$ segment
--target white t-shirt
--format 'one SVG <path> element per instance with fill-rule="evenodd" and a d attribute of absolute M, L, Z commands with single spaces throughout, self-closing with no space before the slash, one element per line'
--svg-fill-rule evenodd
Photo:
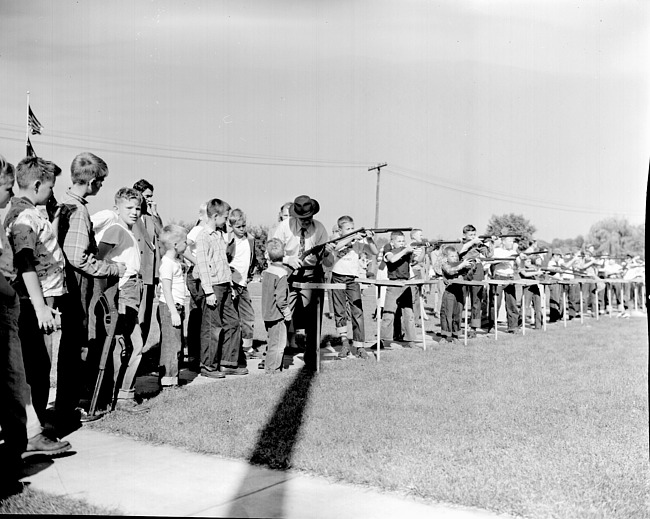
<path fill-rule="evenodd" d="M 162 257 L 159 269 L 160 289 L 160 303 L 167 304 L 162 286 L 162 280 L 165 279 L 171 280 L 172 284 L 172 296 L 174 304 L 184 304 L 187 296 L 188 292 L 184 277 L 182 266 L 180 262 L 165 255 Z"/>
<path fill-rule="evenodd" d="M 96 243 L 100 243 L 104 233 L 109 226 L 118 222 L 118 215 L 112 210 L 101 210 L 90 216 L 95 236 Z"/>
<path fill-rule="evenodd" d="M 494 266 L 493 275 L 498 276 L 510 277 L 514 275 L 514 262 L 510 261 L 505 262 L 497 263 Z M 494 258 L 508 258 L 513 257 L 518 255 L 517 251 L 513 249 L 509 250 L 501 247 L 494 248 Z"/>
<path fill-rule="evenodd" d="M 241 286 L 246 286 L 251 255 L 250 244 L 248 239 L 246 236 L 242 238 L 234 237 L 235 247 L 235 254 L 229 265 L 240 274 L 241 278 L 238 276 L 233 276 L 233 282 L 234 282 Z"/>
<path fill-rule="evenodd" d="M 365 239 L 363 242 L 359 241 L 354 242 L 351 246 L 345 248 L 337 253 L 336 252 L 337 258 L 332 267 L 332 272 L 341 275 L 345 275 L 358 277 L 360 274 L 360 255 L 363 251 L 365 246 Z"/>
<path fill-rule="evenodd" d="M 140 252 L 138 244 L 134 234 L 120 223 L 116 223 L 107 227 L 103 234 L 101 241 L 114 246 L 107 259 L 117 263 L 120 262 L 125 264 L 126 270 L 124 274 L 119 280 L 118 287 L 121 288 L 126 282 L 128 278 L 138 274 L 140 270 Z"/>

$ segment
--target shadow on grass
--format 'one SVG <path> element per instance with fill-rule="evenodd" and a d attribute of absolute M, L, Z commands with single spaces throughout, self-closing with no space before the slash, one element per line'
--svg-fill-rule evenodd
<path fill-rule="evenodd" d="M 248 460 L 251 466 L 243 480 L 228 513 L 227 517 L 257 516 L 272 517 L 283 517 L 284 493 L 284 482 L 291 478 L 284 472 L 291 468 L 291 462 L 294 449 L 298 441 L 306 409 L 309 402 L 312 384 L 316 373 L 303 367 L 296 375 L 291 384 L 280 398 L 273 414 L 260 433 L 253 451 Z M 257 466 L 277 470 L 276 474 L 263 474 Z"/>

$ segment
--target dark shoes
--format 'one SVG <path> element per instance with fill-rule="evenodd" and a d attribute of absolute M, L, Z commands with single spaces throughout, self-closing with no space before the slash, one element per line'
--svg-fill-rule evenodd
<path fill-rule="evenodd" d="M 151 409 L 141 404 L 137 404 L 134 399 L 118 399 L 115 405 L 115 411 L 124 411 L 133 414 L 142 414 L 147 412 Z"/>
<path fill-rule="evenodd" d="M 55 456 L 63 453 L 71 449 L 70 443 L 66 441 L 60 441 L 57 439 L 50 439 L 42 433 L 28 440 L 26 449 L 22 454 L 22 459 L 36 455 Z"/>
<path fill-rule="evenodd" d="M 348 358 L 352 358 L 353 356 L 347 343 L 347 341 L 344 341 L 343 345 L 341 348 L 340 352 L 338 353 L 338 357 L 342 359 Z"/>
<path fill-rule="evenodd" d="M 209 378 L 217 379 L 221 379 L 225 378 L 225 374 L 220 372 L 216 368 L 203 366 L 204 367 L 201 367 L 200 375 Z"/>
<path fill-rule="evenodd" d="M 221 367 L 220 372 L 224 375 L 246 375 L 249 373 L 248 369 L 244 367 L 232 368 Z"/>

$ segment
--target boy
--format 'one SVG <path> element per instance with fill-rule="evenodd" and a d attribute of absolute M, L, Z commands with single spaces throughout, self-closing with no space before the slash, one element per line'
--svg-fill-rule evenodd
<path fill-rule="evenodd" d="M 502 237 L 500 246 L 494 249 L 493 254 L 495 258 L 513 258 L 511 260 L 495 263 L 492 266 L 492 279 L 497 280 L 514 280 L 514 264 L 517 253 L 514 241 L 512 237 Z M 516 284 L 504 285 L 496 285 L 493 290 L 497 297 L 497 309 L 500 308 L 504 293 L 507 321 L 507 333 L 516 333 L 518 329 L 519 315 L 516 294 Z M 497 316 L 491 303 L 489 308 L 491 327 L 497 327 Z M 507 230 L 503 229 L 503 234 L 507 234 Z M 494 298 L 490 297 L 490 302 Z"/>
<path fill-rule="evenodd" d="M 183 325 L 185 318 L 185 301 L 189 295 L 185 280 L 183 265 L 181 259 L 187 247 L 187 233 L 183 227 L 176 225 L 169 225 L 164 227 L 160 235 L 160 241 L 165 250 L 159 269 L 159 276 L 161 287 L 160 303 L 159 308 L 161 320 L 161 345 L 159 369 L 161 387 L 178 387 L 178 372 L 179 356 L 183 349 L 184 338 L 183 333 Z"/>
<path fill-rule="evenodd" d="M 522 319 L 526 319 L 527 310 L 530 305 L 532 299 L 532 304 L 534 312 L 534 328 L 539 330 L 543 327 L 542 300 L 542 292 L 540 292 L 540 285 L 523 286 L 522 309 Z M 518 270 L 519 274 L 522 279 L 540 279 L 544 273 L 540 270 L 538 265 L 534 265 L 530 256 L 523 254 L 519 256 L 523 264 Z M 541 263 L 541 256 L 537 258 Z"/>
<path fill-rule="evenodd" d="M 563 313 L 563 305 L 562 296 L 563 288 L 560 283 L 555 283 L 549 286 L 549 323 L 553 323 L 562 319 Z M 562 279 L 562 275 L 560 271 L 563 267 L 562 253 L 560 249 L 553 249 L 551 258 L 547 266 L 548 270 L 553 273 L 552 278 L 559 281 Z"/>
<path fill-rule="evenodd" d="M 268 335 L 267 349 L 264 369 L 266 374 L 274 374 L 282 371 L 284 351 L 287 341 L 287 327 L 291 320 L 291 312 L 288 301 L 289 293 L 287 279 L 288 273 L 282 262 L 284 255 L 284 247 L 280 239 L 274 238 L 267 242 L 265 255 L 270 264 L 262 275 L 262 315 Z"/>
<path fill-rule="evenodd" d="M 477 230 L 473 225 L 469 224 L 463 228 L 462 247 L 458 254 L 461 260 L 467 259 L 472 262 L 465 278 L 469 280 L 481 281 L 485 279 L 484 267 L 480 259 L 487 259 L 493 257 L 494 247 L 492 239 L 485 242 L 476 236 Z M 470 286 L 470 293 L 471 314 L 470 325 L 471 331 L 467 334 L 471 338 L 476 337 L 476 330 L 481 327 L 481 319 L 483 300 L 485 291 L 483 286 Z"/>
<path fill-rule="evenodd" d="M 246 284 L 252 280 L 254 269 L 257 264 L 255 252 L 255 238 L 247 234 L 246 215 L 239 209 L 235 209 L 230 213 L 229 220 L 233 235 L 227 247 L 226 252 L 231 270 L 233 287 L 233 302 L 239 316 L 244 350 L 247 356 L 255 356 L 255 351 L 253 347 L 253 331 L 255 316 L 250 295 Z"/>
<path fill-rule="evenodd" d="M 359 283 L 354 280 L 361 275 L 360 256 L 366 248 L 374 255 L 379 253 L 370 231 L 365 232 L 352 236 L 337 243 L 332 254 L 334 258 L 332 268 L 331 282 L 346 284 L 346 290 L 332 290 L 333 307 L 337 331 L 342 340 L 343 345 L 338 357 L 345 358 L 350 354 L 347 335 L 348 306 L 352 325 L 353 338 L 352 351 L 357 357 L 368 359 L 368 354 L 364 347 L 365 338 L 364 319 L 362 304 L 362 297 Z M 354 220 L 349 216 L 342 216 L 337 220 L 339 236 L 347 235 L 354 230 Z"/>
<path fill-rule="evenodd" d="M 452 343 L 459 338 L 461 322 L 461 315 L 464 307 L 465 293 L 464 286 L 459 284 L 450 283 L 449 281 L 455 279 L 463 279 L 469 271 L 472 265 L 472 261 L 466 258 L 460 262 L 457 250 L 451 245 L 444 247 L 440 267 L 444 275 L 446 288 L 443 294 L 440 312 L 440 316 L 441 334 L 447 342 Z"/>
<path fill-rule="evenodd" d="M 35 157 L 22 159 L 16 169 L 16 179 L 19 187 L 18 195 L 11 199 L 11 208 L 6 216 L 5 223 L 14 252 L 14 264 L 18 272 L 14 287 L 19 294 L 20 300 L 19 334 L 22 347 L 27 381 L 31 387 L 34 406 L 41 421 L 44 420 L 49 394 L 52 347 L 49 335 L 61 326 L 61 347 L 67 351 L 69 336 L 76 323 L 69 320 L 70 314 L 65 306 L 69 306 L 64 276 L 65 258 L 59 246 L 53 226 L 38 206 L 45 206 L 51 196 L 56 179 L 61 171 L 54 163 Z"/>
<path fill-rule="evenodd" d="M 404 347 L 412 349 L 415 338 L 415 330 L 413 308 L 413 294 L 410 286 L 400 287 L 389 286 L 386 291 L 381 328 L 381 334 L 384 347 L 390 350 L 390 344 L 393 339 L 400 340 L 401 331 L 403 331 Z M 395 231 L 391 233 L 390 242 L 383 248 L 383 257 L 386 264 L 389 280 L 408 280 L 410 276 L 410 265 L 414 248 L 405 245 L 405 238 L 403 232 Z M 401 310 L 401 326 L 395 320 L 395 316 Z"/>
<path fill-rule="evenodd" d="M 53 440 L 44 435 L 42 427 L 31 402 L 30 390 L 26 378 L 18 326 L 20 309 L 20 303 L 16 291 L 10 286 L 17 276 L 13 261 L 13 253 L 2 222 L 0 222 L 0 410 L 0 423 L 7 452 L 3 469 L 0 473 L 0 496 L 4 491 L 7 495 L 19 489 L 18 481 L 22 464 L 21 458 L 33 454 L 56 455 L 71 449 L 70 443 Z M 0 156 L 0 209 L 4 209 L 13 195 L 12 189 L 15 178 L 15 171 L 13 165 L 5 161 L 4 157 Z"/>
<path fill-rule="evenodd" d="M 142 291 L 142 283 L 139 275 L 140 267 L 140 252 L 136 238 L 133 233 L 133 227 L 140 216 L 142 197 L 139 192 L 131 188 L 123 187 L 115 195 L 115 210 L 119 220 L 106 229 L 99 245 L 98 258 L 125 264 L 126 270 L 117 283 L 117 299 L 118 317 L 113 355 L 114 384 L 111 401 L 117 396 L 114 409 L 137 413 L 148 410 L 135 402 L 135 377 L 142 357 L 143 343 L 139 329 L 138 314 Z"/>
<path fill-rule="evenodd" d="M 198 270 L 202 290 L 205 295 L 203 306 L 201 329 L 201 375 L 211 378 L 223 378 L 227 375 L 247 375 L 246 358 L 241 345 L 241 330 L 238 315 L 233 303 L 232 294 L 232 276 L 226 253 L 226 243 L 222 229 L 225 224 L 231 209 L 227 202 L 215 198 L 207 202 L 205 227 L 196 238 L 196 261 L 195 270 Z"/>
<path fill-rule="evenodd" d="M 423 230 L 415 228 L 410 231 L 410 243 L 414 248 L 411 263 L 411 279 L 424 279 L 425 275 L 426 261 L 426 247 L 416 245 L 423 241 Z M 411 288 L 414 302 L 414 319 L 417 327 L 421 321 L 421 317 L 428 320 L 424 307 L 420 302 L 420 291 L 424 294 L 428 289 L 428 285 L 412 286 Z"/>
<path fill-rule="evenodd" d="M 153 200 L 154 192 L 154 186 L 145 179 L 141 179 L 133 185 L 133 189 L 139 192 L 142 197 L 141 215 L 134 227 L 133 232 L 136 238 L 141 254 L 141 266 L 140 270 L 143 286 L 142 300 L 140 306 L 138 320 L 144 346 L 148 350 L 151 346 L 159 344 L 160 340 L 159 315 L 153 311 L 155 294 L 158 283 L 158 271 L 161 253 L 159 246 L 159 235 L 163 226 L 162 220 L 157 211 L 157 203 Z"/>
<path fill-rule="evenodd" d="M 100 294 L 93 294 L 94 281 L 111 277 L 115 280 L 124 273 L 126 267 L 121 263 L 111 263 L 97 258 L 97 248 L 93 226 L 87 206 L 87 198 L 98 194 L 108 174 L 107 164 L 101 159 L 88 151 L 76 155 L 70 166 L 72 185 L 61 199 L 61 209 L 58 220 L 58 241 L 66 259 L 66 283 L 72 304 L 69 310 L 73 314 L 78 325 L 73 328 L 74 338 L 68 351 L 60 347 L 57 369 L 57 393 L 55 406 L 60 423 L 68 420 L 73 423 L 79 414 L 82 422 L 94 419 L 79 408 L 75 409 L 79 402 L 80 394 L 79 372 L 83 369 L 80 350 L 85 353 L 88 349 L 88 341 L 95 338 L 95 317 L 91 301 L 97 301 Z M 91 374 L 94 370 L 84 370 Z"/>

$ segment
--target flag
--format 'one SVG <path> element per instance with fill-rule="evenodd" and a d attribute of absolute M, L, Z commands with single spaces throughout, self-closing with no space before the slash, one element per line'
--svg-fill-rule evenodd
<path fill-rule="evenodd" d="M 30 105 L 28 108 L 28 125 L 31 135 L 40 134 L 43 127 L 34 114 Z"/>
<path fill-rule="evenodd" d="M 26 156 L 29 157 L 37 157 L 37 156 L 31 143 L 29 137 L 27 138 L 26 149 Z"/>

